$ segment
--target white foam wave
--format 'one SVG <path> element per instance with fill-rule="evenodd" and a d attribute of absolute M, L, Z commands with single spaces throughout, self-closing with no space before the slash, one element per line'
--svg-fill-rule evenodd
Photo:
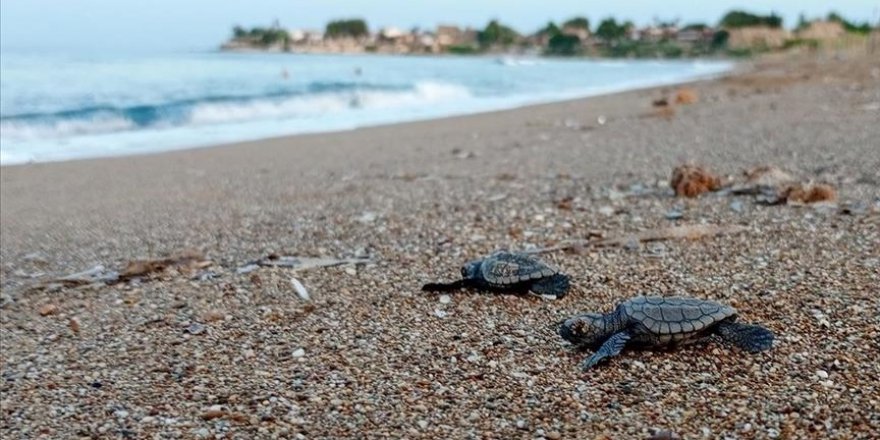
<path fill-rule="evenodd" d="M 98 118 L 61 120 L 46 122 L 4 121 L 0 122 L 0 137 L 5 140 L 16 141 L 24 141 L 42 139 L 55 139 L 81 135 L 112 132 L 132 129 L 137 124 L 125 118 L 114 116 L 102 116 Z"/>
<path fill-rule="evenodd" d="M 317 117 L 331 113 L 339 113 L 350 111 L 400 108 L 470 98 L 471 94 L 465 87 L 453 84 L 427 81 L 417 83 L 413 89 L 396 91 L 364 91 L 334 92 L 295 97 L 278 101 L 258 101 L 246 103 L 216 103 L 199 105 L 193 109 L 189 117 L 189 122 L 194 125 L 199 125 L 238 122 L 262 119 L 303 118 Z"/>

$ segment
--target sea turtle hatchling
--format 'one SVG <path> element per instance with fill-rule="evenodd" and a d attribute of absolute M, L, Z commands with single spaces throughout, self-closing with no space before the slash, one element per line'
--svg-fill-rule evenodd
<path fill-rule="evenodd" d="M 774 337 L 772 332 L 763 327 L 735 322 L 738 312 L 732 307 L 712 301 L 693 298 L 677 297 L 639 296 L 620 303 L 613 312 L 605 314 L 589 313 L 578 315 L 564 321 L 559 328 L 560 337 L 580 348 L 589 348 L 595 350 L 594 354 L 585 360 L 582 365 L 583 370 L 589 369 L 604 359 L 618 355 L 625 346 L 646 347 L 667 347 L 679 345 L 709 336 L 714 334 L 748 352 L 755 353 L 771 348 Z"/>
<path fill-rule="evenodd" d="M 565 296 L 569 288 L 569 276 L 541 261 L 526 254 L 503 251 L 498 251 L 482 259 L 471 261 L 465 264 L 461 269 L 462 279 L 451 283 L 432 283 L 426 284 L 422 287 L 422 291 L 449 291 L 465 287 L 473 287 L 492 291 L 531 292 L 539 295 L 560 298 Z"/>

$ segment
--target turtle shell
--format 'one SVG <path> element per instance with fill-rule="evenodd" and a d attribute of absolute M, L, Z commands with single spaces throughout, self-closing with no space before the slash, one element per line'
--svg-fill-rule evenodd
<path fill-rule="evenodd" d="M 509 286 L 537 280 L 557 274 L 558 270 L 536 259 L 523 254 L 517 254 L 506 252 L 497 252 L 485 258 L 480 266 L 481 274 L 488 283 L 499 286 Z"/>
<path fill-rule="evenodd" d="M 693 298 L 673 297 L 641 296 L 630 299 L 620 305 L 631 322 L 639 323 L 649 332 L 655 335 L 686 335 L 700 332 L 721 321 L 736 315 L 736 310 L 729 306 L 715 302 Z"/>

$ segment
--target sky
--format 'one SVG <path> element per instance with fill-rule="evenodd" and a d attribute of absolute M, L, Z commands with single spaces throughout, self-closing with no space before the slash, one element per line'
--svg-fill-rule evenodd
<path fill-rule="evenodd" d="M 786 27 L 794 25 L 800 12 L 810 17 L 823 16 L 833 9 L 851 20 L 877 22 L 880 17 L 880 0 L 767 0 L 763 1 L 633 0 L 602 1 L 582 0 L 327 0 L 153 0 L 146 1 L 101 0 L 1 0 L 0 5 L 0 49 L 51 50 L 89 49 L 102 50 L 201 50 L 215 48 L 230 35 L 230 28 L 236 24 L 247 26 L 267 25 L 277 18 L 284 27 L 322 29 L 329 19 L 354 17 L 366 19 L 372 29 L 389 25 L 407 29 L 416 26 L 432 29 L 438 22 L 481 27 L 490 19 L 496 18 L 524 33 L 535 31 L 550 20 L 559 21 L 575 15 L 586 15 L 594 24 L 608 16 L 632 20 L 638 25 L 649 24 L 655 19 L 665 20 L 678 19 L 683 23 L 698 22 L 716 23 L 726 11 L 736 8 L 758 13 L 776 12 L 784 17 Z"/>

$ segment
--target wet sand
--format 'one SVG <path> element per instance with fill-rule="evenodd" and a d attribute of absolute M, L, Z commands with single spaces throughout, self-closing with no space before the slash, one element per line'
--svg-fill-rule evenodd
<path fill-rule="evenodd" d="M 844 59 L 763 60 L 728 78 L 692 84 L 700 101 L 659 117 L 650 103 L 676 89 L 652 89 L 477 115 L 142 156 L 3 167 L 0 178 L 2 391 L 0 433 L 5 438 L 243 438 L 264 437 L 293 438 L 641 438 L 666 429 L 688 438 L 871 438 L 880 430 L 880 291 L 880 60 Z M 765 325 L 778 335 L 773 350 L 750 356 L 715 340 L 670 352 L 629 351 L 585 375 L 577 367 L 586 354 L 575 352 L 556 335 L 553 323 L 581 311 L 609 311 L 618 301 L 645 292 L 667 295 L 684 294 L 733 304 L 744 321 Z M 691 241 L 670 241 L 542 256 L 575 278 L 574 291 L 558 302 L 518 296 L 459 293 L 443 298 L 418 291 L 424 282 L 457 277 L 460 264 L 500 248 L 521 249 L 668 226 L 706 223 L 745 226 L 743 233 Z M 692 160 L 730 177 L 756 165 L 775 164 L 807 181 L 831 183 L 839 193 L 838 206 L 763 206 L 749 196 L 710 194 L 691 201 L 673 197 L 667 183 L 673 166 Z M 131 259 L 159 257 L 186 249 L 198 250 L 214 263 L 206 269 L 108 285 L 37 289 L 48 279 L 101 265 L 119 270 Z M 368 255 L 374 264 L 297 271 L 273 267 L 237 274 L 245 263 L 271 254 L 338 258 Z M 303 283 L 313 299 L 303 302 L 293 291 L 291 276 Z M 854 204 L 864 208 L 849 216 L 840 209 Z"/>

